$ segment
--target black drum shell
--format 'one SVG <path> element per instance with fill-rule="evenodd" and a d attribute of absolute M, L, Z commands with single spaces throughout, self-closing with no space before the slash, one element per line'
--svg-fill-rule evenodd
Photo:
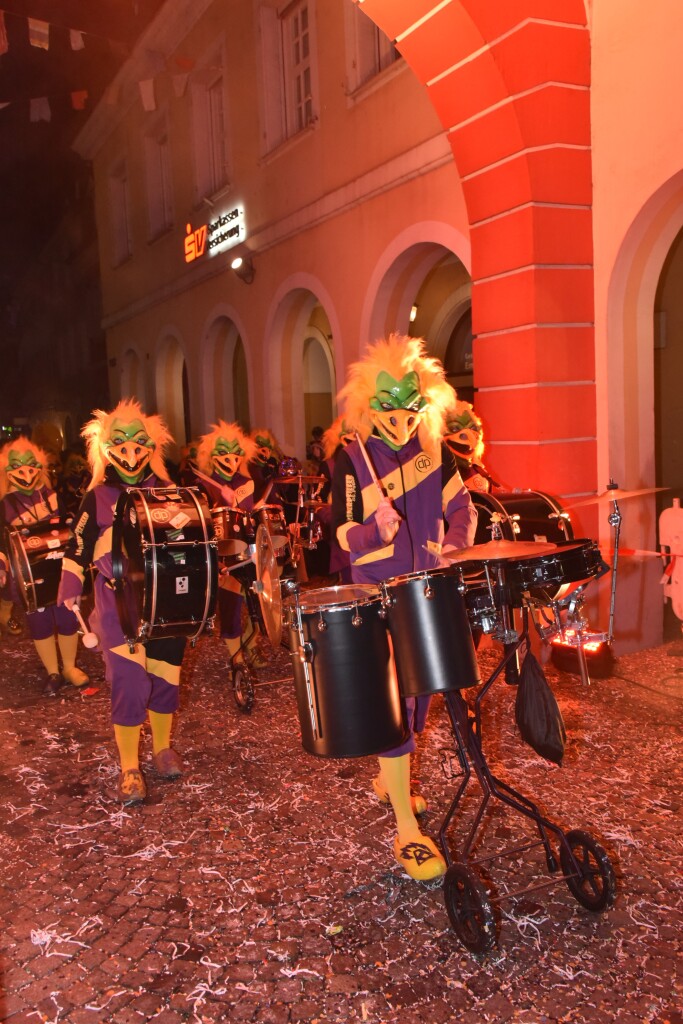
<path fill-rule="evenodd" d="M 529 593 L 538 599 L 550 598 L 559 600 L 581 585 L 603 574 L 608 568 L 596 543 L 588 538 L 558 543 L 556 551 L 534 558 L 508 561 L 505 565 L 505 577 L 513 606 L 521 602 L 522 594 Z"/>
<path fill-rule="evenodd" d="M 304 643 L 311 645 L 312 659 L 308 665 L 316 712 L 317 736 L 314 731 L 307 691 L 305 670 L 301 658 L 300 634 L 296 624 L 296 602 L 290 598 L 285 603 L 285 612 L 303 748 L 308 752 L 321 757 L 352 758 L 381 753 L 401 745 L 408 737 L 401 698 L 393 667 L 387 630 L 378 593 L 372 600 L 362 596 L 364 590 L 375 591 L 373 587 L 347 586 L 305 592 L 299 599 Z M 361 593 L 361 600 L 356 604 L 347 603 L 352 592 Z M 357 615 L 361 621 L 356 626 L 352 621 Z M 326 627 L 321 631 L 318 627 L 321 621 Z"/>
<path fill-rule="evenodd" d="M 215 613 L 218 571 L 217 556 L 211 515 L 204 495 L 197 490 L 186 488 L 129 488 L 117 500 L 112 531 L 112 568 L 116 583 L 117 609 L 124 636 L 128 642 L 167 638 L 195 638 Z"/>
<path fill-rule="evenodd" d="M 6 543 L 13 577 L 26 612 L 31 613 L 56 603 L 61 576 L 62 562 L 65 548 L 70 536 L 69 527 L 63 523 L 46 520 L 31 528 L 9 527 L 6 532 Z"/>
<path fill-rule="evenodd" d="M 388 579 L 381 586 L 387 597 L 386 610 L 400 690 L 403 696 L 418 696 L 477 686 L 481 681 L 465 598 L 462 591 L 462 577 L 459 570 L 449 568 L 413 573 Z"/>
<path fill-rule="evenodd" d="M 491 524 L 491 515 L 496 512 L 502 517 L 501 528 L 503 539 L 555 543 L 560 543 L 573 539 L 573 531 L 570 520 L 561 515 L 563 510 L 556 500 L 543 492 L 525 490 L 517 492 L 487 492 L 471 491 L 470 495 L 478 513 L 478 519 L 475 537 L 475 544 L 486 543 L 492 539 Z"/>

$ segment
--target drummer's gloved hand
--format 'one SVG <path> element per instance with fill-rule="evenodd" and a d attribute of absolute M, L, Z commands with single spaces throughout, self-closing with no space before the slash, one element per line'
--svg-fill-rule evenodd
<path fill-rule="evenodd" d="M 400 517 L 389 498 L 383 497 L 380 501 L 375 514 L 375 519 L 380 537 L 384 544 L 390 544 L 393 540 L 397 533 L 400 525 Z"/>

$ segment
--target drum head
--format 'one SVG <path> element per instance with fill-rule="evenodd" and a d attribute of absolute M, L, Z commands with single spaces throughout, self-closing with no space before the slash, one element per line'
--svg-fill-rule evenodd
<path fill-rule="evenodd" d="M 264 623 L 269 640 L 274 647 L 280 644 L 282 628 L 282 607 L 280 585 L 281 568 L 277 561 L 270 533 L 266 525 L 260 523 L 256 532 L 255 559 L 258 588 L 258 596 Z"/>

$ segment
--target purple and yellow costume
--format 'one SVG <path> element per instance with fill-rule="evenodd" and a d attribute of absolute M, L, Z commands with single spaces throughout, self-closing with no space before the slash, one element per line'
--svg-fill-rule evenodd
<path fill-rule="evenodd" d="M 114 509 L 118 498 L 127 486 L 112 467 L 108 467 L 103 482 L 86 493 L 72 528 L 73 535 L 67 544 L 62 570 L 60 600 L 79 597 L 82 593 L 85 574 L 91 564 L 97 571 L 94 586 L 95 607 L 89 621 L 90 629 L 99 636 L 108 681 L 111 687 L 111 720 L 114 725 L 136 726 L 144 724 L 149 709 L 162 714 L 172 714 L 178 708 L 180 668 L 186 641 L 181 638 L 150 640 L 145 645 L 137 644 L 135 652 L 131 653 L 120 624 L 113 585 L 111 543 Z M 164 487 L 169 483 L 151 474 L 136 485 L 141 488 Z"/>

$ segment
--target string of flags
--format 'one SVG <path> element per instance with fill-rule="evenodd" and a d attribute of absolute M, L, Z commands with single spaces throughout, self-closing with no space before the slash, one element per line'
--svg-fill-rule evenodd
<path fill-rule="evenodd" d="M 172 80 L 175 97 L 181 97 L 185 92 L 190 73 L 194 67 L 194 60 L 177 55 L 173 60 Z M 26 17 L 30 46 L 48 51 L 50 44 L 50 23 L 36 18 Z M 29 99 L 29 116 L 31 122 L 51 121 L 51 109 L 48 95 Z M 151 77 L 140 81 L 138 85 L 142 107 L 147 112 L 156 111 L 155 78 Z M 70 92 L 71 106 L 75 111 L 85 110 L 89 96 L 88 90 L 81 89 Z M 148 63 L 155 74 L 169 70 L 164 56 L 158 52 L 148 51 Z M 6 12 L 0 9 L 0 57 L 9 52 L 9 42 L 6 29 L 5 16 Z M 71 50 L 77 51 L 85 48 L 85 33 L 77 29 L 68 28 Z M 105 91 L 105 99 L 108 104 L 114 106 L 118 104 L 118 91 L 114 83 Z M 12 101 L 4 102 L 0 101 L 0 110 L 11 105 Z"/>

